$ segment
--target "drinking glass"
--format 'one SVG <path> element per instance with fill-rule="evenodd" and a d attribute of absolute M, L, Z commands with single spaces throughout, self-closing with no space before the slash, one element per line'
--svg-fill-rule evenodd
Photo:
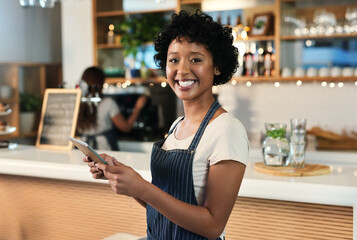
<path fill-rule="evenodd" d="M 293 118 L 290 120 L 291 124 L 290 146 L 290 157 L 289 161 L 291 165 L 295 168 L 302 168 L 305 166 L 306 154 L 307 139 L 306 130 L 306 124 L 307 120 L 303 118 Z"/>

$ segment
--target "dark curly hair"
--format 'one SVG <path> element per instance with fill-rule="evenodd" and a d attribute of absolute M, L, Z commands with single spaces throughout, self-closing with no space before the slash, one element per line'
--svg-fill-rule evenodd
<path fill-rule="evenodd" d="M 213 57 L 213 63 L 215 67 L 217 67 L 221 74 L 217 76 L 215 74 L 213 85 L 218 85 L 227 83 L 236 71 L 238 64 L 238 49 L 233 44 L 232 28 L 221 25 L 213 20 L 212 17 L 198 10 L 193 15 L 183 10 L 178 13 L 173 14 L 168 24 L 164 26 L 162 30 L 154 40 L 154 45 L 157 52 L 154 57 L 156 65 L 166 74 L 166 68 L 168 47 L 175 38 L 188 37 L 189 41 L 205 45 L 208 51 L 210 51 Z"/>

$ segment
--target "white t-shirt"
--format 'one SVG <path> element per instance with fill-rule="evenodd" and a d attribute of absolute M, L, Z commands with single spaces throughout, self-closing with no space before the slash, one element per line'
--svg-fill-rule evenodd
<path fill-rule="evenodd" d="M 208 124 L 197 147 L 193 162 L 193 180 L 195 193 L 198 205 L 202 206 L 205 198 L 205 188 L 209 167 L 223 160 L 232 160 L 240 162 L 246 165 L 248 159 L 249 149 L 249 143 L 245 129 L 242 123 L 231 114 L 227 112 L 220 115 Z M 182 140 L 176 139 L 175 134 L 176 128 L 173 133 L 168 136 L 162 147 L 163 150 L 180 149 L 188 149 L 195 135 L 193 135 Z M 172 124 L 171 128 L 182 118 L 181 116 Z"/>
<path fill-rule="evenodd" d="M 113 123 L 111 119 L 120 112 L 120 110 L 117 104 L 113 99 L 109 97 L 104 97 L 106 98 L 102 98 L 102 100 L 99 104 L 97 108 L 97 127 L 95 128 L 90 129 L 83 132 L 82 131 L 79 133 L 90 135 L 98 134 L 111 129 L 113 128 Z M 111 148 L 107 140 L 104 136 L 101 135 L 96 137 L 96 140 L 98 145 L 98 149 L 103 150 L 111 150 Z M 85 141 L 85 137 L 82 137 L 82 140 Z"/>

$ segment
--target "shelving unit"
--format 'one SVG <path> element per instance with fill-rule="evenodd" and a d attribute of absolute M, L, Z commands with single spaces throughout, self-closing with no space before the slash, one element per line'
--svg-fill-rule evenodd
<path fill-rule="evenodd" d="M 9 134 L 1 138 L 4 139 L 8 139 L 27 136 L 36 136 L 37 132 L 35 131 L 25 134 L 21 133 L 20 118 L 20 93 L 24 92 L 32 94 L 36 94 L 43 95 L 46 88 L 57 88 L 62 82 L 62 69 L 61 65 L 57 64 L 31 63 L 0 63 L 0 86 L 10 86 L 13 91 L 12 97 L 8 98 L 0 98 L 0 102 L 7 103 L 12 110 L 12 114 L 4 115 L 3 119 L 17 129 Z"/>
<path fill-rule="evenodd" d="M 274 5 L 267 6 L 256 8 L 243 9 L 244 13 L 251 19 L 255 14 L 263 12 L 272 12 L 274 16 L 274 34 L 267 36 L 249 36 L 247 41 L 254 42 L 263 42 L 272 41 L 274 44 L 274 50 L 276 57 L 274 68 L 275 76 L 271 77 L 232 77 L 237 82 L 273 82 L 277 81 L 282 82 L 295 82 L 299 80 L 303 82 L 323 81 L 332 82 L 353 82 L 357 81 L 357 76 L 323 77 L 281 77 L 281 70 L 286 63 L 282 60 L 287 52 L 283 50 L 286 44 L 307 40 L 324 40 L 333 41 L 341 39 L 357 39 L 357 32 L 348 34 L 318 35 L 297 36 L 283 33 L 284 24 L 283 20 L 287 10 L 291 12 L 298 17 L 305 16 L 308 23 L 313 17 L 314 12 L 318 9 L 325 9 L 334 13 L 338 20 L 344 18 L 344 14 L 348 6 L 357 6 L 354 0 L 342 0 L 338 2 L 331 0 L 322 1 L 316 0 L 275 0 Z M 107 25 L 103 24 L 105 18 L 107 24 L 111 21 L 119 21 L 127 14 L 138 14 L 158 12 L 180 11 L 182 9 L 189 9 L 200 8 L 202 0 L 177 0 L 177 7 L 172 9 L 153 11 L 127 12 L 123 11 L 122 5 L 122 1 L 105 1 L 93 0 L 94 22 L 94 46 L 95 64 L 101 66 L 103 60 L 103 56 L 110 56 L 114 61 L 118 61 L 118 66 L 123 68 L 123 60 L 122 52 L 124 47 L 119 44 L 109 44 L 105 43 L 105 32 Z M 112 84 L 125 82 L 126 78 L 117 78 L 109 77 L 106 82 Z M 149 82 L 160 83 L 166 79 L 160 77 L 158 78 L 150 78 Z M 148 80 L 135 79 L 131 79 L 131 82 L 144 82 Z M 288 53 L 294 55 L 294 52 Z M 100 52 L 100 57 L 97 56 Z"/>

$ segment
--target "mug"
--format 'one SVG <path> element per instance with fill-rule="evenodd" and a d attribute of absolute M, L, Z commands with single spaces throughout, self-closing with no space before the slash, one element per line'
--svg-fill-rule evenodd
<path fill-rule="evenodd" d="M 341 68 L 339 67 L 332 67 L 331 70 L 331 76 L 334 77 L 341 76 Z"/>
<path fill-rule="evenodd" d="M 322 77 L 326 77 L 330 75 L 330 73 L 329 68 L 325 67 L 323 67 L 319 69 L 319 76 Z"/>
<path fill-rule="evenodd" d="M 317 76 L 317 69 L 313 67 L 311 67 L 307 69 L 306 75 L 309 77 L 313 77 Z"/>
<path fill-rule="evenodd" d="M 303 68 L 301 67 L 297 67 L 294 72 L 294 77 L 304 77 L 305 73 Z"/>
<path fill-rule="evenodd" d="M 289 69 L 291 68 L 285 67 L 282 69 L 282 74 L 281 72 L 282 77 L 290 77 L 292 74 L 291 70 Z"/>
<path fill-rule="evenodd" d="M 347 77 L 353 76 L 353 69 L 350 67 L 346 67 L 342 69 L 342 76 Z"/>

